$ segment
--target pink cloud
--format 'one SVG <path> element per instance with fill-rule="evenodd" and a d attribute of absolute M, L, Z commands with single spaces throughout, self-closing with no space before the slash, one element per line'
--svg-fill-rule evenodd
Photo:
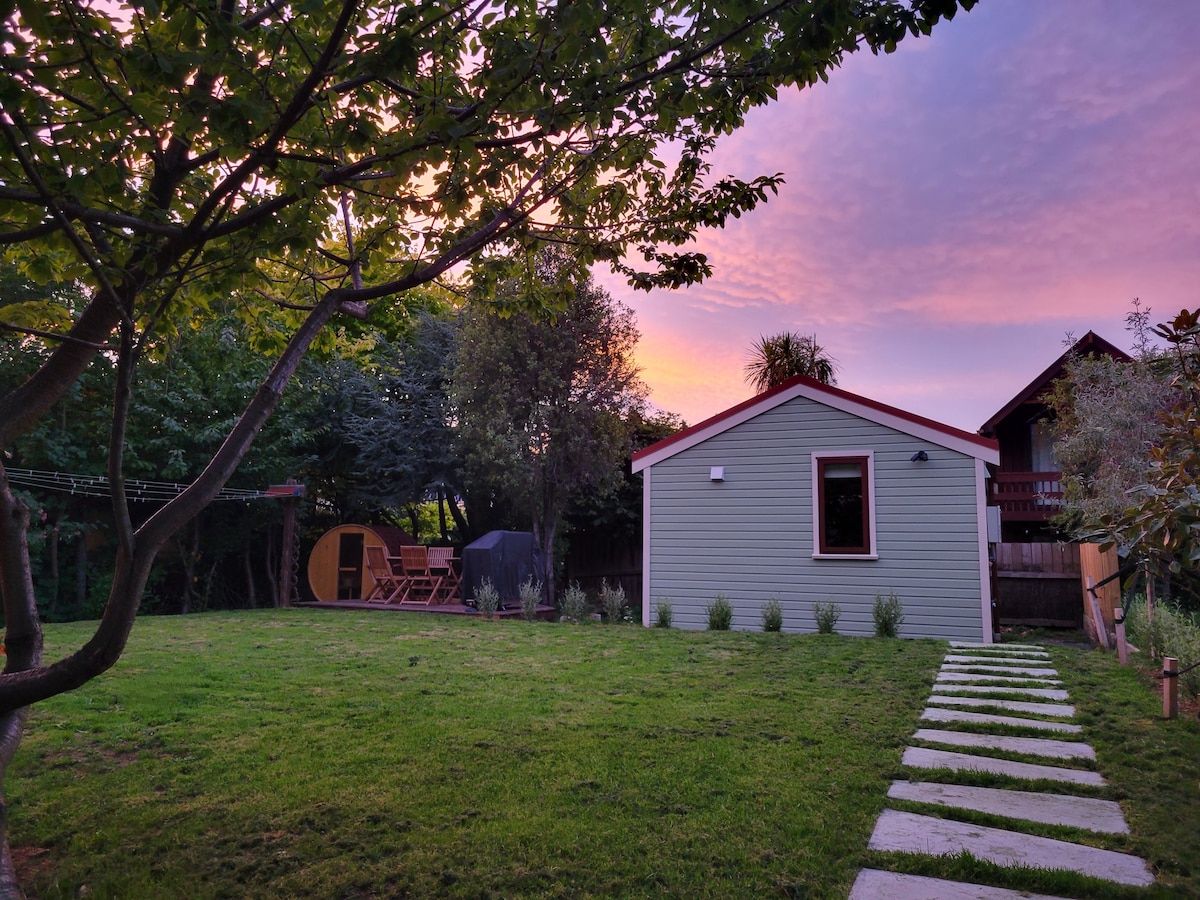
<path fill-rule="evenodd" d="M 685 291 L 632 296 L 621 282 L 605 281 L 611 291 L 636 306 L 644 335 L 640 356 L 657 403 L 697 421 L 749 396 L 741 375 L 746 349 L 757 336 L 788 329 L 812 333 L 842 361 L 842 386 L 962 427 L 976 427 L 1060 353 L 1063 332 L 1093 329 L 1122 344 L 1121 321 L 1134 295 L 1163 314 L 1200 303 L 1200 103 L 1200 59 L 1191 42 L 1200 29 L 1200 5 L 1184 0 L 1141 6 L 1105 0 L 1061 4 L 1011 0 L 1003 4 L 984 4 L 887 58 L 858 54 L 817 89 L 785 95 L 721 145 L 713 174 L 745 177 L 783 171 L 788 184 L 766 207 L 697 242 L 717 271 L 711 282 Z"/>

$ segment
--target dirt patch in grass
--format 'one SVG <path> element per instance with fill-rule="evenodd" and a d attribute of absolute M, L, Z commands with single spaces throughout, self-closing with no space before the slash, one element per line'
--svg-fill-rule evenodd
<path fill-rule="evenodd" d="M 19 882 L 23 885 L 29 885 L 42 880 L 53 870 L 55 862 L 53 855 L 49 848 L 37 846 L 15 846 L 10 849 Z"/>

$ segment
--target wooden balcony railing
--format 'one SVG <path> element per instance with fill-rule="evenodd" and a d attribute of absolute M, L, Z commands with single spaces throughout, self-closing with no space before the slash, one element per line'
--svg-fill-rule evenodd
<path fill-rule="evenodd" d="M 1048 472 L 1002 472 L 997 474 L 992 481 L 993 504 L 1000 506 L 1002 519 L 1009 521 L 1027 521 L 1036 522 L 1047 521 L 1060 510 L 1062 497 L 1061 472 L 1052 471 Z"/>

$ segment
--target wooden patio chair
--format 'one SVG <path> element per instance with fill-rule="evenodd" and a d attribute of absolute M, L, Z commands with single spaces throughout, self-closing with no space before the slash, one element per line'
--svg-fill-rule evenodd
<path fill-rule="evenodd" d="M 427 552 L 430 571 L 436 575 L 441 575 L 443 581 L 442 590 L 442 599 L 448 603 L 458 602 L 461 580 L 454 566 L 453 547 L 430 547 Z"/>
<path fill-rule="evenodd" d="M 431 606 L 436 600 L 442 587 L 443 579 L 441 575 L 431 572 L 427 550 L 424 546 L 400 546 L 402 571 L 404 579 L 404 588 L 399 600 L 400 603 L 424 603 Z"/>
<path fill-rule="evenodd" d="M 391 564 L 383 547 L 367 545 L 365 549 L 366 553 L 367 568 L 374 582 L 372 589 L 365 598 L 367 602 L 376 602 L 389 603 L 403 588 L 403 581 L 393 570 Z"/>

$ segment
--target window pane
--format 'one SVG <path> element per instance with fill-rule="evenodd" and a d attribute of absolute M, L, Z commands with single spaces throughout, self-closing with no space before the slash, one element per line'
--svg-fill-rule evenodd
<path fill-rule="evenodd" d="M 863 496 L 864 485 L 863 462 L 840 462 L 824 465 L 823 470 L 823 491 L 824 549 L 867 549 Z"/>

